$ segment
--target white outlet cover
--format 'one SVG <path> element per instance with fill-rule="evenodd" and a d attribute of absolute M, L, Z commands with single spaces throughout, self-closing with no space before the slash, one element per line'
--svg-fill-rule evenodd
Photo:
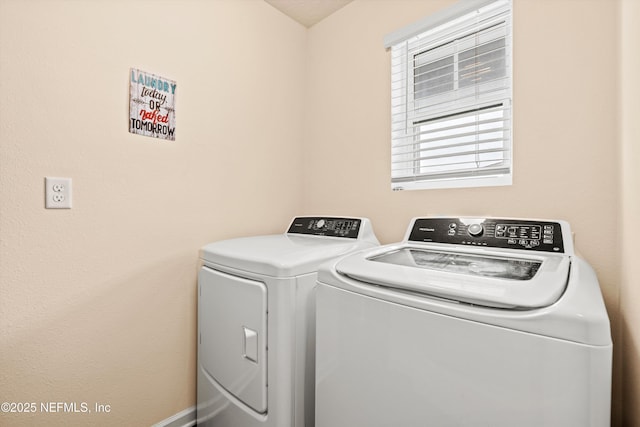
<path fill-rule="evenodd" d="M 71 178 L 45 177 L 45 208 L 50 209 L 72 209 L 72 182 Z"/>

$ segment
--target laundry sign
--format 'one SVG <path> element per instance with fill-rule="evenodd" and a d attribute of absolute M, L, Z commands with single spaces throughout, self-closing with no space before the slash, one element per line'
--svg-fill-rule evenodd
<path fill-rule="evenodd" d="M 168 140 L 175 140 L 175 100 L 176 82 L 159 76 L 135 69 L 130 70 L 130 105 L 129 132 L 141 135 Z"/>

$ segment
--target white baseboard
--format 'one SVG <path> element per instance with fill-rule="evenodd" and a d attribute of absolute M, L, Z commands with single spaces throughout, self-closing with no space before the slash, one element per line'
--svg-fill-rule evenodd
<path fill-rule="evenodd" d="M 152 427 L 192 427 L 196 425 L 196 406 L 192 406 L 172 416 L 153 425 Z"/>

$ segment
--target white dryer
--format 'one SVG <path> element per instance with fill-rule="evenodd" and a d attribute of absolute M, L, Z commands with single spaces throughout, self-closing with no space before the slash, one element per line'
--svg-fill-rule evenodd
<path fill-rule="evenodd" d="M 316 427 L 422 427 L 426 426 L 513 427 L 602 427 L 610 424 L 612 344 L 608 319 L 596 275 L 589 265 L 575 254 L 569 225 L 562 221 L 475 218 L 416 218 L 411 222 L 404 241 L 349 255 L 323 265 L 318 272 L 316 342 Z"/>
<path fill-rule="evenodd" d="M 201 265 L 198 277 L 198 323 L 197 422 L 199 426 L 222 427 L 312 427 L 314 423 L 314 326 L 315 314 L 313 298 L 318 266 L 323 262 L 355 251 L 379 245 L 369 221 L 364 218 L 300 217 L 294 219 L 285 234 L 232 239 L 209 244 L 201 249 Z"/>

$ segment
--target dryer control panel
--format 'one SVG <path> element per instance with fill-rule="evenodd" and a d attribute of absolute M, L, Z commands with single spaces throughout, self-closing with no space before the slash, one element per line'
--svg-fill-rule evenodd
<path fill-rule="evenodd" d="M 521 249 L 547 252 L 564 253 L 563 237 L 561 224 L 557 222 L 513 219 L 481 218 L 417 218 L 414 222 L 408 239 L 409 241 L 443 243 L 513 249 Z"/>
<path fill-rule="evenodd" d="M 298 217 L 294 219 L 287 232 L 289 234 L 298 234 L 322 236 L 357 239 L 358 237 L 361 224 L 361 219 L 357 218 L 314 217 Z"/>

